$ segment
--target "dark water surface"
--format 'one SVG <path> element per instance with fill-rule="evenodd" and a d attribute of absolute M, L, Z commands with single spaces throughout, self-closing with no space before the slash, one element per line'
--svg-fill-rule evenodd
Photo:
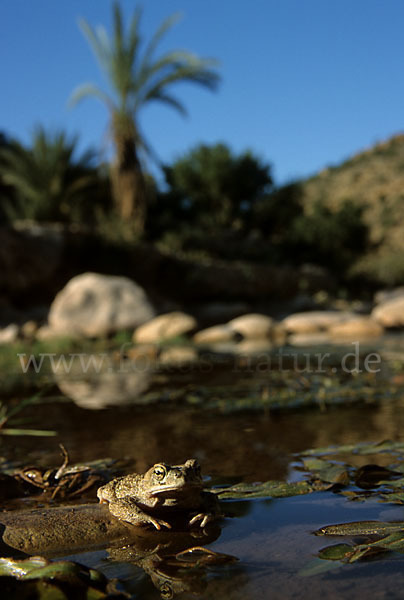
<path fill-rule="evenodd" d="M 71 463 L 94 460 L 105 457 L 130 459 L 135 471 L 142 472 L 157 462 L 179 463 L 192 456 L 200 461 L 204 474 L 211 475 L 215 483 L 264 481 L 270 479 L 284 479 L 288 478 L 293 453 L 316 447 L 390 439 L 401 440 L 404 429 L 404 403 L 399 399 L 378 404 L 331 407 L 324 410 L 310 409 L 271 413 L 257 411 L 222 414 L 218 411 L 205 411 L 198 408 L 164 405 L 116 407 L 97 411 L 83 409 L 70 402 L 50 402 L 26 408 L 24 412 L 31 428 L 45 428 L 58 431 L 58 435 L 52 438 L 2 437 L 2 454 L 26 463 L 27 458 L 44 466 L 61 462 L 58 443 L 63 443 L 68 450 Z M 369 461 L 369 457 L 356 456 L 356 464 Z"/>

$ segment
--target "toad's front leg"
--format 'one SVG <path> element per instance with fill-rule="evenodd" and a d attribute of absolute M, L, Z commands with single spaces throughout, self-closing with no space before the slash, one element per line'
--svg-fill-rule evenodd
<path fill-rule="evenodd" d="M 208 523 L 220 518 L 223 516 L 220 507 L 219 503 L 214 493 L 208 492 L 203 492 L 201 496 L 202 502 L 202 510 L 191 518 L 189 522 L 190 526 L 194 525 L 200 521 L 199 525 L 202 529 Z"/>
<path fill-rule="evenodd" d="M 159 530 L 163 527 L 170 529 L 171 525 L 165 521 L 154 517 L 140 508 L 135 500 L 131 498 L 121 498 L 111 501 L 109 504 L 109 509 L 112 515 L 122 520 L 135 525 L 152 524 L 155 528 Z"/>

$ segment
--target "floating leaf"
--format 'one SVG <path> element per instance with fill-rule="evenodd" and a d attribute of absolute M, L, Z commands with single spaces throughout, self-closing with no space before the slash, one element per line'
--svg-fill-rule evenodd
<path fill-rule="evenodd" d="M 346 523 L 325 526 L 316 531 L 314 535 L 350 536 L 363 535 L 382 535 L 393 532 L 402 532 L 404 536 L 404 522 L 382 522 L 374 520 L 376 521 L 361 521 Z"/>
<path fill-rule="evenodd" d="M 381 493 L 380 496 L 381 501 L 385 502 L 389 502 L 397 504 L 404 504 L 404 492 L 401 493 L 397 492 L 392 492 L 390 493 Z"/>
<path fill-rule="evenodd" d="M 381 480 L 379 481 L 379 485 L 385 485 L 394 489 L 398 488 L 400 489 L 404 489 L 404 477 L 400 477 L 399 479 L 391 480 Z"/>
<path fill-rule="evenodd" d="M 220 488 L 213 490 L 221 499 L 235 499 L 233 500 L 267 497 L 277 498 L 295 496 L 310 493 L 314 491 L 313 485 L 306 481 L 302 481 L 289 483 L 280 481 L 267 481 L 267 482 L 256 484 L 241 483 L 225 488 Z"/>
<path fill-rule="evenodd" d="M 318 554 L 319 558 L 327 560 L 342 560 L 352 553 L 354 547 L 348 544 L 338 544 L 326 547 L 320 550 Z"/>
<path fill-rule="evenodd" d="M 349 474 L 345 465 L 343 465 L 317 458 L 303 459 L 303 463 L 305 470 L 309 471 L 322 481 L 328 483 L 338 483 L 342 485 L 349 485 Z"/>

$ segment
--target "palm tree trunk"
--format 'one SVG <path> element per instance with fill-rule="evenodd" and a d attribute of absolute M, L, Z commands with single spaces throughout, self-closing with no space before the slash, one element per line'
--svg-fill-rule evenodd
<path fill-rule="evenodd" d="M 118 212 L 122 219 L 133 222 L 134 229 L 139 234 L 143 233 L 146 215 L 146 197 L 145 182 L 139 159 L 137 155 L 135 138 L 128 129 L 125 133 L 115 131 L 116 160 L 113 166 L 111 175 L 112 187 L 112 192 Z"/>

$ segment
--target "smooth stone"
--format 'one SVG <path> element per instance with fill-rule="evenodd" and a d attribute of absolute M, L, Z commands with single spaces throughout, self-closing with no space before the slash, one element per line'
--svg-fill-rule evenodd
<path fill-rule="evenodd" d="M 197 344 L 208 344 L 206 345 L 230 342 L 235 341 L 237 334 L 232 328 L 227 325 L 222 324 L 210 327 L 202 330 L 196 333 L 193 337 L 193 341 Z"/>
<path fill-rule="evenodd" d="M 143 324 L 136 329 L 133 336 L 133 340 L 137 343 L 152 343 L 184 335 L 195 329 L 197 325 L 195 318 L 190 315 L 180 311 L 172 312 L 160 315 Z"/>
<path fill-rule="evenodd" d="M 46 341 L 51 340 L 62 337 L 64 336 L 53 329 L 48 325 L 43 325 L 36 330 L 35 334 L 35 338 L 39 341 Z M 71 336 L 74 337 L 78 337 L 76 336 Z"/>
<path fill-rule="evenodd" d="M 269 338 L 273 329 L 274 321 L 271 317 L 262 314 L 254 313 L 246 314 L 231 320 L 227 325 L 232 329 L 243 336 L 244 339 L 250 339 Z"/>
<path fill-rule="evenodd" d="M 397 298 L 404 297 L 404 285 L 396 288 L 392 289 L 381 290 L 375 293 L 374 300 L 375 304 L 380 304 Z"/>
<path fill-rule="evenodd" d="M 12 323 L 13 324 L 9 324 L 6 328 L 0 329 L 0 344 L 9 344 L 14 342 L 17 340 L 19 333 L 19 328 L 16 324 Z"/>
<path fill-rule="evenodd" d="M 49 315 L 49 325 L 55 333 L 69 335 L 78 335 L 86 337 L 101 337 L 120 330 L 137 327 L 154 317 L 154 310 L 143 289 L 130 279 L 123 277 L 110 276 L 93 273 L 84 273 L 71 279 L 57 295 L 52 304 Z"/>
<path fill-rule="evenodd" d="M 21 329 L 21 333 L 23 337 L 27 339 L 31 339 L 35 338 L 36 333 L 38 329 L 38 325 L 36 321 L 32 320 L 29 320 L 22 325 Z"/>
<path fill-rule="evenodd" d="M 132 532 L 136 534 L 137 528 L 129 529 L 126 523 L 112 516 L 105 504 L 92 503 L 73 506 L 67 506 L 2 512 L 0 516 L 0 523 L 2 527 L 2 541 L 12 548 L 31 554 L 58 554 L 62 549 L 69 550 L 96 547 L 102 544 L 107 544 L 118 539 L 130 539 Z"/>
<path fill-rule="evenodd" d="M 384 329 L 378 322 L 371 318 L 366 316 L 359 316 L 351 320 L 341 323 L 336 324 L 330 328 L 328 332 L 332 338 L 343 339 L 363 339 L 380 336 L 384 333 Z"/>
<path fill-rule="evenodd" d="M 372 318 L 374 319 L 384 327 L 388 328 L 399 327 L 404 327 L 404 297 L 401 296 L 382 303 L 374 308 L 371 314 Z"/>
<path fill-rule="evenodd" d="M 355 313 L 348 311 L 330 311 L 311 311 L 292 314 L 285 318 L 281 323 L 287 332 L 299 334 L 320 332 L 328 329 L 335 324 L 343 322 L 356 317 Z"/>

